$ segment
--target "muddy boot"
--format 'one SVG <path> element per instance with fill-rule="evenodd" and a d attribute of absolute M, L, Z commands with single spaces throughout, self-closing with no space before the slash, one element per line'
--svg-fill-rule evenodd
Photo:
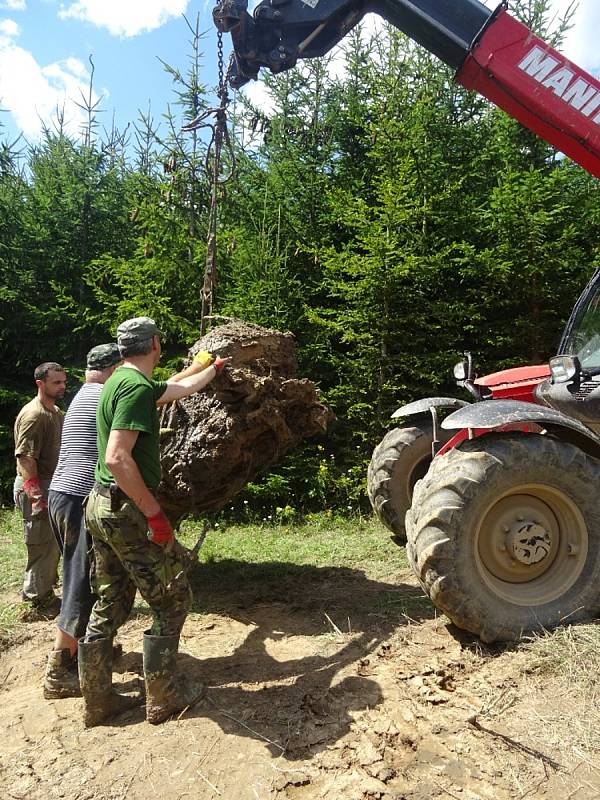
<path fill-rule="evenodd" d="M 19 607 L 18 615 L 20 622 L 34 622 L 54 619 L 60 612 L 61 603 L 59 598 L 55 596 L 53 592 L 49 592 L 44 598 L 32 600 L 22 595 L 22 601 Z"/>
<path fill-rule="evenodd" d="M 106 720 L 142 704 L 144 700 L 143 695 L 139 693 L 131 694 L 119 694 L 112 687 L 112 665 L 113 651 L 112 640 L 108 638 L 103 638 L 87 642 L 80 640 L 78 648 L 79 677 L 81 690 L 85 703 L 84 723 L 86 727 L 93 727 Z"/>
<path fill-rule="evenodd" d="M 61 599 L 55 595 L 53 591 L 50 591 L 41 599 L 34 603 L 34 605 L 41 619 L 54 619 L 60 613 L 61 607 Z"/>
<path fill-rule="evenodd" d="M 78 671 L 77 654 L 71 655 L 69 648 L 57 651 L 55 650 L 48 654 L 43 693 L 45 699 L 58 699 L 81 696 Z"/>
<path fill-rule="evenodd" d="M 143 649 L 143 663 L 146 686 L 146 720 L 152 724 L 159 724 L 171 716 L 198 702 L 204 696 L 205 690 L 203 684 L 192 680 L 184 683 L 181 677 L 175 676 L 179 636 L 154 636 L 144 632 Z"/>

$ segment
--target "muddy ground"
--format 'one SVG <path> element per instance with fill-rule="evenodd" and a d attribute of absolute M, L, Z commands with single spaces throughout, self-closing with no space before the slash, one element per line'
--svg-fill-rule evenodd
<path fill-rule="evenodd" d="M 40 692 L 46 653 L 52 644 L 53 623 L 38 622 L 22 628 L 15 643 L 0 655 L 0 797 L 21 800 L 136 800 L 184 798 L 242 800 L 372 800 L 548 798 L 559 800 L 600 798 L 599 765 L 560 726 L 571 710 L 569 694 L 547 677 L 531 674 L 531 661 L 522 650 L 483 649 L 436 617 L 408 572 L 376 580 L 355 569 L 266 564 L 249 566 L 243 582 L 211 584 L 210 566 L 197 567 L 194 577 L 199 607 L 187 620 L 182 641 L 181 668 L 208 684 L 206 698 L 179 718 L 156 728 L 145 723 L 142 709 L 134 710 L 106 726 L 86 730 L 81 721 L 81 700 L 44 701 Z M 149 619 L 142 605 L 119 635 L 126 653 L 116 666 L 115 681 L 129 685 L 141 675 L 141 637 Z"/>

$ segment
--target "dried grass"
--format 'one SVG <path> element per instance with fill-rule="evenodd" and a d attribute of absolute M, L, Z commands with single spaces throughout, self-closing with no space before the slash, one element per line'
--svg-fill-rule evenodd
<path fill-rule="evenodd" d="M 546 706 L 540 715 L 550 737 L 571 747 L 575 756 L 583 757 L 587 754 L 592 760 L 592 765 L 600 771 L 600 740 L 597 735 L 600 730 L 600 624 L 593 624 L 563 627 L 551 633 L 534 638 L 522 647 L 526 658 L 523 672 L 536 676 L 536 682 L 543 687 L 545 681 L 552 681 L 553 690 Z"/>

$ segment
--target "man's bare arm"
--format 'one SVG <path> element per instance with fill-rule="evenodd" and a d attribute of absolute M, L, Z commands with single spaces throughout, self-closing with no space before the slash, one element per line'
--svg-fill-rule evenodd
<path fill-rule="evenodd" d="M 182 398 L 199 391 L 209 384 L 225 365 L 229 363 L 232 359 L 228 358 L 226 359 L 217 359 L 215 363 L 197 373 L 181 378 L 176 382 L 168 381 L 166 390 L 160 398 L 157 404 L 162 405 Z"/>
<path fill-rule="evenodd" d="M 170 377 L 167 381 L 168 386 L 178 383 L 185 378 L 197 375 L 207 369 L 210 365 L 202 364 L 192 360 L 192 363 L 186 368 Z M 173 400 L 165 399 L 166 391 L 161 398 L 157 401 L 157 408 L 167 404 Z"/>
<path fill-rule="evenodd" d="M 168 384 L 177 383 L 183 379 L 198 374 L 208 368 L 211 364 L 204 364 L 194 361 L 190 365 L 177 373 L 171 376 L 167 381 Z"/>
<path fill-rule="evenodd" d="M 160 512 L 160 507 L 157 501 L 145 484 L 138 467 L 132 455 L 133 448 L 139 435 L 139 431 L 131 430 L 112 430 L 109 436 L 105 457 L 105 462 L 120 489 L 129 497 L 146 517 L 151 517 Z"/>

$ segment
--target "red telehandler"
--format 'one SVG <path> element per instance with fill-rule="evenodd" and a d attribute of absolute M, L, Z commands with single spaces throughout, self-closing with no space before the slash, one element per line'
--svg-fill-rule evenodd
<path fill-rule="evenodd" d="M 399 408 L 393 415 L 405 424 L 389 432 L 375 449 L 367 480 L 374 511 L 402 542 L 406 536 L 410 564 L 432 602 L 458 626 L 488 642 L 517 639 L 529 633 L 600 616 L 600 386 L 600 269 L 593 277 L 573 309 L 555 357 L 546 365 L 516 368 L 476 379 L 469 353 L 455 368 L 456 381 L 473 395 L 473 403 L 449 397 L 427 398 Z M 561 55 L 509 14 L 505 2 L 492 11 L 476 0 L 262 0 L 249 16 L 246 0 L 221 0 L 212 12 L 218 30 L 231 33 L 235 53 L 229 79 L 235 88 L 256 77 L 261 66 L 276 73 L 291 68 L 299 59 L 325 55 L 369 12 L 377 13 L 456 70 L 455 81 L 477 91 L 593 174 L 600 178 L 600 82 Z"/>

